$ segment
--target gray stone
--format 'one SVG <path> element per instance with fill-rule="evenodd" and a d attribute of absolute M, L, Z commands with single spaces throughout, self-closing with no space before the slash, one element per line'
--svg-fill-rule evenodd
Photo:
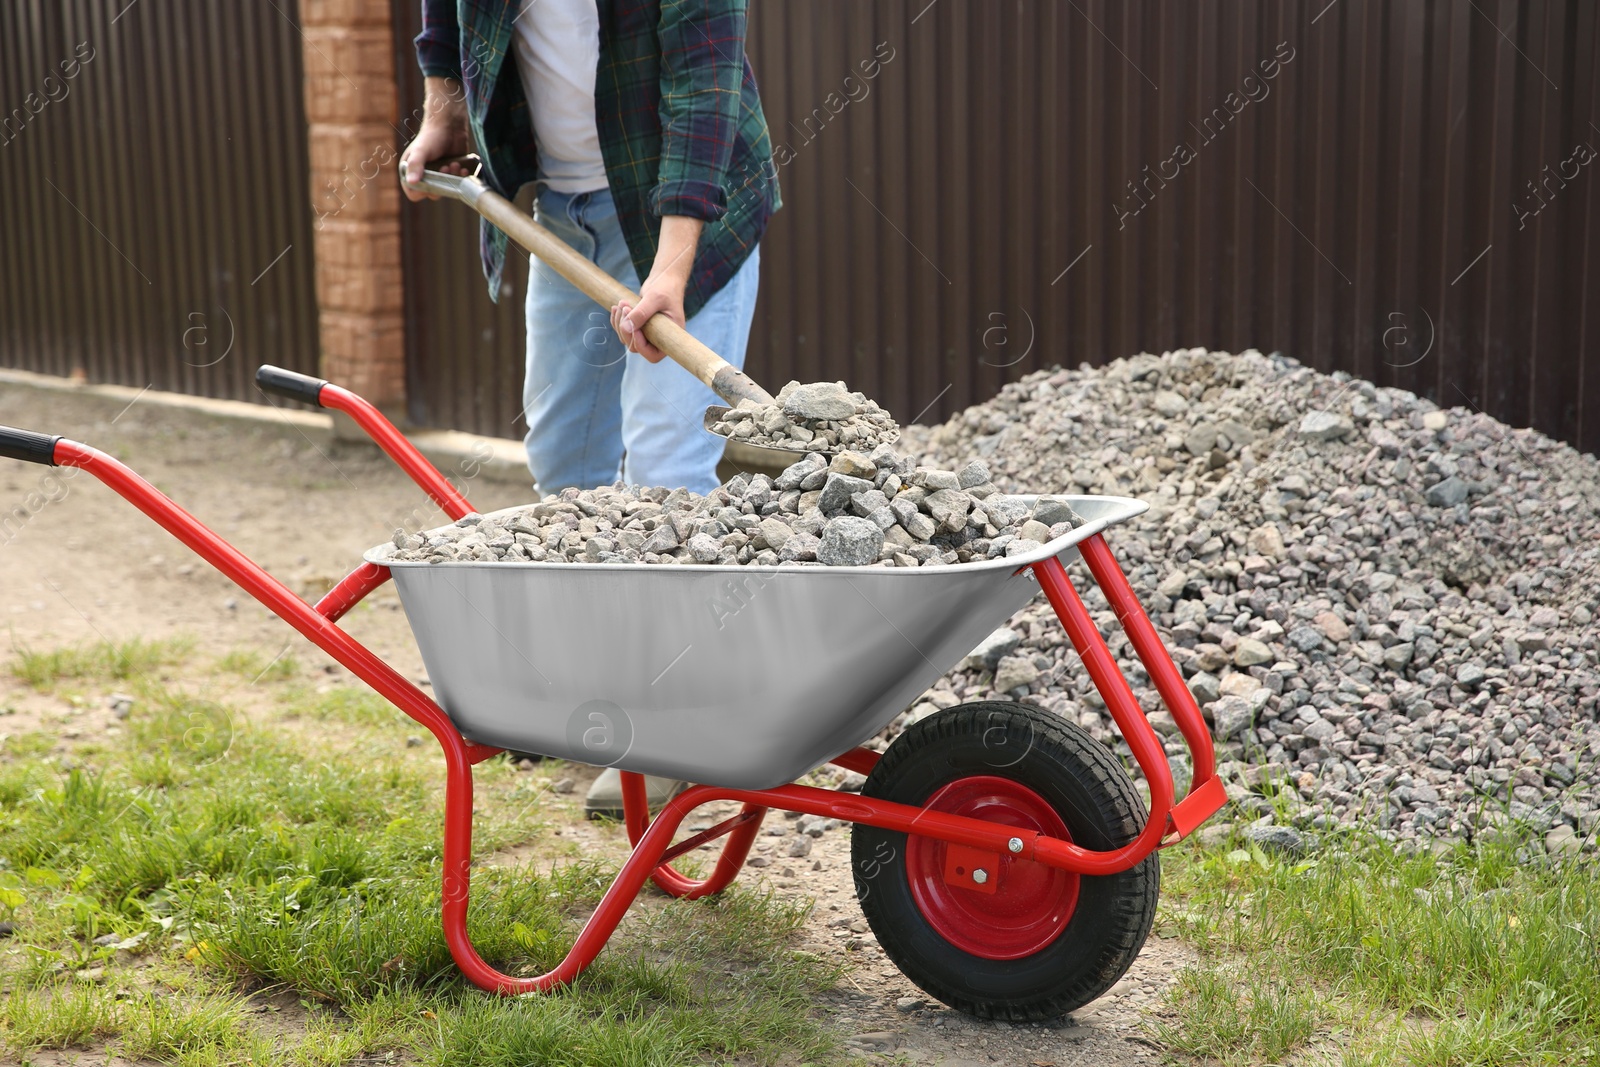
<path fill-rule="evenodd" d="M 1560 824 L 1551 829 L 1545 836 L 1545 846 L 1550 855 L 1563 857 L 1580 855 L 1584 843 L 1571 826 Z"/>
<path fill-rule="evenodd" d="M 720 551 L 719 541 L 707 534 L 701 533 L 689 538 L 686 546 L 693 559 L 699 563 L 710 563 L 715 562 Z"/>
<path fill-rule="evenodd" d="M 920 513 L 918 502 L 908 493 L 900 493 L 890 500 L 890 507 L 896 518 L 897 522 L 909 529 L 912 517 Z"/>
<path fill-rule="evenodd" d="M 1173 418 L 1183 414 L 1189 409 L 1189 401 L 1179 394 L 1170 390 L 1161 390 L 1156 393 L 1151 404 L 1157 412 L 1167 418 Z"/>
<path fill-rule="evenodd" d="M 991 479 L 990 471 L 982 461 L 974 459 L 957 472 L 957 481 L 958 487 L 964 490 L 989 483 Z"/>
<path fill-rule="evenodd" d="M 1216 676 L 1208 672 L 1199 671 L 1188 680 L 1189 688 L 1196 701 L 1202 705 L 1208 704 L 1218 699 L 1220 695 L 1219 680 Z"/>
<path fill-rule="evenodd" d="M 839 421 L 849 418 L 856 413 L 856 403 L 844 387 L 836 383 L 820 382 L 800 385 L 788 393 L 782 401 L 783 412 L 791 417 L 815 421 Z"/>
<path fill-rule="evenodd" d="M 1230 741 L 1251 726 L 1254 719 L 1254 713 L 1248 699 L 1238 696 L 1222 696 L 1215 700 L 1210 707 L 1214 724 L 1214 735 L 1218 741 Z"/>
<path fill-rule="evenodd" d="M 799 562 L 816 560 L 816 553 L 821 541 L 815 534 L 802 531 L 796 531 L 778 552 L 780 562 Z"/>
<path fill-rule="evenodd" d="M 969 653 L 962 662 L 962 668 L 969 669 L 995 670 L 1003 657 L 1008 656 L 1020 646 L 1022 635 L 1008 627 L 1002 627 L 992 632 Z"/>
<path fill-rule="evenodd" d="M 660 554 L 669 552 L 678 547 L 680 540 L 670 523 L 659 526 L 646 537 L 639 549 L 641 553 L 653 553 Z"/>
<path fill-rule="evenodd" d="M 855 494 L 850 500 L 850 511 L 858 516 L 867 517 L 873 512 L 888 506 L 890 500 L 884 493 L 876 489 L 872 489 L 867 491 Z"/>
<path fill-rule="evenodd" d="M 759 536 L 772 550 L 781 552 L 784 546 L 794 534 L 794 530 L 787 524 L 776 518 L 768 518 L 761 521 L 758 527 Z"/>
<path fill-rule="evenodd" d="M 1184 437 L 1183 442 L 1184 446 L 1192 455 L 1201 456 L 1208 454 L 1215 444 L 1217 437 L 1217 431 L 1216 426 L 1208 422 L 1201 422 L 1192 427 Z"/>
<path fill-rule="evenodd" d="M 1040 499 L 1033 508 L 1033 517 L 1048 527 L 1052 527 L 1063 522 L 1070 523 L 1073 528 L 1083 525 L 1084 519 L 1065 501 L 1045 497 Z"/>
<path fill-rule="evenodd" d="M 1299 651 L 1303 653 L 1308 653 L 1321 647 L 1325 639 L 1325 635 L 1320 630 L 1313 626 L 1299 626 L 1290 631 L 1286 636 L 1286 640 Z"/>
<path fill-rule="evenodd" d="M 971 509 L 973 499 L 965 493 L 956 489 L 941 489 L 931 494 L 927 499 L 926 504 L 928 512 L 939 527 L 950 532 L 955 532 L 965 528 L 966 518 Z"/>
<path fill-rule="evenodd" d="M 1453 475 L 1425 489 L 1424 496 L 1428 503 L 1436 507 L 1453 507 L 1465 501 L 1469 492 L 1469 485 L 1458 476 Z"/>
<path fill-rule="evenodd" d="M 938 526 L 930 516 L 917 512 L 901 524 L 916 540 L 925 542 L 930 540 L 938 533 Z"/>
<path fill-rule="evenodd" d="M 1399 642 L 1385 649 L 1383 655 L 1384 666 L 1391 671 L 1402 671 L 1411 661 L 1415 651 L 1415 645 L 1411 642 Z"/>
<path fill-rule="evenodd" d="M 805 482 L 806 475 L 816 474 L 820 470 L 827 470 L 827 461 L 815 453 L 811 453 L 804 459 L 799 459 L 785 468 L 781 475 L 773 479 L 773 488 L 783 493 L 800 488 L 800 483 Z"/>
<path fill-rule="evenodd" d="M 882 506 L 863 516 L 874 523 L 882 530 L 887 531 L 891 528 L 902 529 L 896 522 L 894 514 L 890 508 Z"/>
<path fill-rule="evenodd" d="M 1021 526 L 1018 533 L 1019 538 L 1030 539 L 1041 544 L 1047 542 L 1051 539 L 1049 527 L 1035 519 L 1031 519 Z"/>
<path fill-rule="evenodd" d="M 1343 438 L 1353 431 L 1354 426 L 1351 420 L 1342 415 L 1326 411 L 1309 411 L 1301 420 L 1298 430 L 1301 437 L 1314 442 L 1326 442 L 1335 441 Z"/>
<path fill-rule="evenodd" d="M 872 483 L 866 479 L 832 472 L 828 472 L 822 487 L 822 493 L 817 505 L 825 514 L 832 515 L 847 509 L 853 496 L 874 489 Z"/>
<path fill-rule="evenodd" d="M 1232 658 L 1235 665 L 1244 668 L 1273 662 L 1277 657 L 1265 643 L 1253 638 L 1241 638 L 1235 647 Z"/>
<path fill-rule="evenodd" d="M 830 520 L 824 528 L 816 553 L 818 561 L 829 566 L 863 566 L 876 562 L 884 544 L 884 532 L 875 522 L 855 516 L 840 516 Z"/>
<path fill-rule="evenodd" d="M 1319 743 L 1326 743 L 1331 741 L 1337 733 L 1337 729 L 1331 722 L 1319 718 L 1301 728 L 1304 735 L 1311 738 Z"/>
<path fill-rule="evenodd" d="M 1267 825 L 1254 824 L 1244 829 L 1243 835 L 1246 840 L 1259 846 L 1263 851 L 1290 858 L 1301 858 L 1310 852 L 1310 843 L 1303 834 L 1291 827 L 1271 824 Z"/>
<path fill-rule="evenodd" d="M 1039 677 L 1038 669 L 1029 657 L 1012 655 L 1000 659 L 995 670 L 994 679 L 994 688 L 1003 693 L 1011 691 L 1019 687 L 1033 684 Z"/>
<path fill-rule="evenodd" d="M 813 844 L 812 838 L 804 833 L 800 833 L 790 839 L 785 851 L 787 856 L 791 858 L 802 858 L 808 856 L 811 852 Z"/>
<path fill-rule="evenodd" d="M 1485 669 L 1479 663 L 1467 662 L 1459 666 L 1455 673 L 1455 680 L 1465 688 L 1475 688 L 1482 684 L 1487 676 Z"/>

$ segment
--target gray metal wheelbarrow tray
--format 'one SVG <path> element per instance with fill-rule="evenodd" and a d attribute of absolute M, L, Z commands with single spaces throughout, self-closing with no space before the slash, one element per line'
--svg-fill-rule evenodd
<path fill-rule="evenodd" d="M 364 558 L 391 571 L 438 701 L 465 737 L 482 744 L 729 788 L 764 789 L 786 784 L 873 736 L 1040 590 L 1028 565 L 1056 556 L 1076 557 L 1076 543 L 1147 510 L 1141 501 L 1118 497 L 1060 496 L 1088 521 L 1032 553 L 981 562 L 917 568 L 450 562 L 434 564 L 395 561 L 392 544 L 371 549 Z"/>

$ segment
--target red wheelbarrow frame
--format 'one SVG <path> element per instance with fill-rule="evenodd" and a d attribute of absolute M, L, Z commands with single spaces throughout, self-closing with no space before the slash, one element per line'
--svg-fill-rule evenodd
<path fill-rule="evenodd" d="M 433 734 L 443 749 L 447 773 L 443 838 L 442 925 L 451 953 L 464 974 L 476 985 L 505 995 L 547 990 L 569 983 L 592 962 L 648 879 L 673 896 L 693 899 L 721 892 L 737 876 L 769 807 L 910 833 L 1085 875 L 1113 874 L 1131 868 L 1155 850 L 1188 835 L 1227 800 L 1215 771 L 1212 741 L 1199 709 L 1104 539 L 1097 533 L 1076 546 L 1181 731 L 1193 761 L 1192 789 L 1178 802 L 1165 751 L 1058 558 L 1030 565 L 1147 780 L 1150 792 L 1150 820 L 1135 841 L 1112 851 L 1093 851 L 1041 833 L 839 791 L 792 785 L 757 791 L 693 785 L 650 819 L 642 775 L 622 773 L 625 822 L 634 849 L 562 962 L 545 975 L 518 978 L 498 971 L 478 956 L 466 926 L 471 873 L 473 766 L 503 751 L 466 740 L 436 702 L 336 624 L 341 617 L 390 577 L 388 568 L 364 562 L 313 607 L 122 463 L 92 447 L 57 437 L 0 427 L 0 457 L 81 468 L 111 488 Z M 378 410 L 354 393 L 322 380 L 263 366 L 256 377 L 263 391 L 343 412 L 351 417 L 453 520 L 473 511 L 466 499 Z M 719 799 L 741 802 L 741 813 L 676 844 L 671 843 L 688 812 Z M 669 865 L 677 857 L 723 835 L 727 838 L 712 874 L 701 881 L 685 877 Z M 865 775 L 880 756 L 859 747 L 834 758 L 831 763 Z"/>

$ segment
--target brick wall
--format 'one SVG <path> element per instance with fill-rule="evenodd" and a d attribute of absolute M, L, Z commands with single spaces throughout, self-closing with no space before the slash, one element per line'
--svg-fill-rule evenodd
<path fill-rule="evenodd" d="M 305 81 L 321 354 L 321 373 L 391 411 L 404 410 L 405 356 L 400 221 L 401 199 L 395 172 L 399 149 L 398 110 L 390 0 L 301 0 Z"/>

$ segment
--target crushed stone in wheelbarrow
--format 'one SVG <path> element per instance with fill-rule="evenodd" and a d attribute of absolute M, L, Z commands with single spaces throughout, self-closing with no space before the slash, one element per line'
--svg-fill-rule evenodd
<path fill-rule="evenodd" d="M 840 448 L 866 452 L 897 440 L 900 428 L 889 414 L 862 393 L 849 391 L 842 382 L 800 383 L 792 380 L 778 392 L 775 405 L 746 400 L 728 410 L 710 427 L 713 433 L 754 445 L 799 451 L 803 445 L 828 454 Z"/>
<path fill-rule="evenodd" d="M 1084 523 L 1066 502 L 1047 498 L 1032 502 L 998 493 L 983 462 L 973 461 L 957 471 L 917 467 L 884 444 L 869 455 L 847 450 L 829 459 L 811 452 L 776 477 L 739 475 L 704 497 L 686 490 L 617 485 L 589 490 L 570 489 L 536 504 L 491 516 L 469 515 L 453 524 L 418 534 L 395 531 L 393 560 L 400 562 L 584 562 L 603 563 L 916 567 L 973 562 L 1031 552 Z"/>

